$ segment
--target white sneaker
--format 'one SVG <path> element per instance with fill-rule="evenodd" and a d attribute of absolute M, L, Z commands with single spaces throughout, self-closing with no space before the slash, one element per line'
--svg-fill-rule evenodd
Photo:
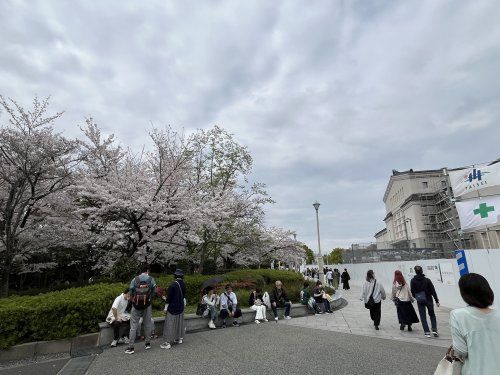
<path fill-rule="evenodd" d="M 180 338 L 177 342 L 178 344 L 182 344 L 183 342 L 183 338 Z"/>
<path fill-rule="evenodd" d="M 266 318 L 265 317 L 264 322 L 268 322 L 268 319 Z"/>
<path fill-rule="evenodd" d="M 208 323 L 208 327 L 211 329 L 216 329 L 216 327 L 213 321 L 211 321 Z"/>
<path fill-rule="evenodd" d="M 161 343 L 160 348 L 165 349 L 169 349 L 171 348 L 171 344 L 167 342 L 166 342 L 162 344 Z"/>
<path fill-rule="evenodd" d="M 278 321 L 278 317 L 275 317 L 274 320 L 277 321 Z"/>
<path fill-rule="evenodd" d="M 256 325 L 257 324 L 260 324 L 260 321 L 259 320 L 255 320 Z"/>
<path fill-rule="evenodd" d="M 285 316 L 284 319 L 286 320 L 288 320 L 293 319 L 289 316 Z"/>
<path fill-rule="evenodd" d="M 110 345 L 112 347 L 116 347 L 117 345 L 118 340 L 117 342 L 117 340 L 113 340 Z"/>
<path fill-rule="evenodd" d="M 431 334 L 429 333 L 425 333 L 425 337 L 430 338 L 431 338 Z"/>

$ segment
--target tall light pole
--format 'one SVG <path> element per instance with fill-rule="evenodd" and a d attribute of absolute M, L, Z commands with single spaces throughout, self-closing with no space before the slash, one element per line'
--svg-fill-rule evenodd
<path fill-rule="evenodd" d="M 323 284 L 324 280 L 323 281 L 324 276 L 323 269 L 324 265 L 322 256 L 321 251 L 320 239 L 319 220 L 319 216 L 318 212 L 320 204 L 316 201 L 313 205 L 316 211 L 317 226 L 318 246 L 319 259 L 318 260 L 318 269 L 319 273 L 318 278 Z"/>
<path fill-rule="evenodd" d="M 404 216 L 404 223 L 406 238 L 408 249 L 409 251 L 410 249 L 410 241 L 408 232 L 407 223 L 408 221 L 409 223 L 410 219 L 406 219 Z"/>

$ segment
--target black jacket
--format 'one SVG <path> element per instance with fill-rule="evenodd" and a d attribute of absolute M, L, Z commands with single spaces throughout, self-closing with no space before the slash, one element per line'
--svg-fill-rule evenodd
<path fill-rule="evenodd" d="M 275 287 L 270 294 L 270 301 L 271 303 L 275 302 L 278 305 L 283 305 L 285 301 L 286 302 L 289 302 L 290 300 L 286 292 L 283 287 L 281 290 L 282 291 L 281 296 L 278 296 L 278 291 L 276 287 Z"/>
<path fill-rule="evenodd" d="M 260 299 L 262 303 L 263 301 L 263 295 L 259 293 L 258 295 L 256 292 L 252 292 L 250 295 L 249 300 L 249 306 L 253 306 L 255 302 L 256 299 Z"/>
<path fill-rule="evenodd" d="M 418 292 L 424 291 L 426 295 L 428 303 L 432 303 L 432 296 L 437 304 L 439 300 L 433 284 L 430 279 L 426 278 L 424 274 L 419 275 L 415 275 L 411 281 L 411 292 L 414 298 Z"/>
<path fill-rule="evenodd" d="M 347 271 L 344 271 L 341 275 L 342 283 L 344 283 L 350 280 L 350 276 Z"/>

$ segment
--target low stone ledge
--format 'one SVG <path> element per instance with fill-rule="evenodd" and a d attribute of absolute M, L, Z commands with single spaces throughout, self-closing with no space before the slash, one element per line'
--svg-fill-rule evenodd
<path fill-rule="evenodd" d="M 17 345 L 5 350 L 0 350 L 0 362 L 14 361 L 26 358 L 31 358 L 35 356 L 37 342 L 31 342 L 33 343 L 28 343 Z"/>
<path fill-rule="evenodd" d="M 200 331 L 204 330 L 208 330 L 208 318 L 204 318 L 196 315 L 197 314 L 185 314 L 184 318 L 187 333 Z M 109 345 L 113 339 L 113 328 L 105 322 L 99 323 L 100 334 L 99 337 L 99 346 L 103 347 Z M 292 304 L 290 316 L 295 317 L 301 317 L 311 314 L 311 313 L 306 306 L 299 304 Z M 256 312 L 250 308 L 242 309 L 242 316 L 240 320 L 243 324 L 252 323 L 254 322 Z M 163 332 L 164 317 L 154 317 L 154 332 L 161 336 Z M 267 309 L 266 314 L 268 319 L 275 319 L 271 309 Z M 281 318 L 284 312 L 284 308 L 278 308 L 278 316 Z M 227 321 L 230 325 L 232 322 L 232 318 L 228 318 Z M 220 325 L 221 323 L 220 318 L 216 325 Z"/>
<path fill-rule="evenodd" d="M 68 353 L 71 351 L 71 345 L 72 339 L 64 339 L 62 340 L 44 341 L 36 342 L 36 346 L 34 355 L 45 355 L 49 354 Z"/>

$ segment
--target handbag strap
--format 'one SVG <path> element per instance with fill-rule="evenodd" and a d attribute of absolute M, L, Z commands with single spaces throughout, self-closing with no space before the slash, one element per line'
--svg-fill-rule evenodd
<path fill-rule="evenodd" d="M 179 283 L 180 282 L 175 281 L 177 284 L 180 290 L 182 298 L 184 298 L 184 295 L 181 287 Z"/>
<path fill-rule="evenodd" d="M 375 279 L 374 285 L 371 293 L 370 298 L 372 298 L 374 293 L 374 291 L 376 284 L 377 280 Z"/>

